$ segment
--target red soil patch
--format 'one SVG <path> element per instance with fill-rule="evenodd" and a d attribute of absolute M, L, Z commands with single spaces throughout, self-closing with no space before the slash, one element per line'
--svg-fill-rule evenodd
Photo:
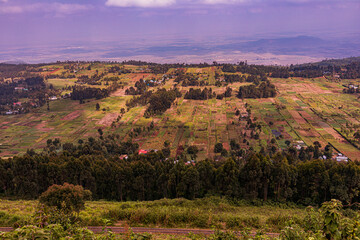
<path fill-rule="evenodd" d="M 150 73 L 132 73 L 131 75 L 130 73 L 130 78 L 135 81 L 137 81 L 141 79 L 145 79 L 144 80 L 152 74 Z"/>
<path fill-rule="evenodd" d="M 297 111 L 293 110 L 289 110 L 289 112 L 296 122 L 300 124 L 306 124 L 306 122 Z"/>
<path fill-rule="evenodd" d="M 38 130 L 44 132 L 48 132 L 52 130 L 54 130 L 54 128 L 45 128 L 46 124 L 46 121 L 42 121 L 41 123 L 34 127 Z"/>
<path fill-rule="evenodd" d="M 153 133 L 152 136 L 153 137 L 157 137 L 160 131 L 157 131 Z"/>
<path fill-rule="evenodd" d="M 109 113 L 105 115 L 102 119 L 97 122 L 97 124 L 102 125 L 109 126 L 113 123 L 112 122 L 116 120 L 119 114 L 115 113 Z"/>
<path fill-rule="evenodd" d="M 28 122 L 23 124 L 22 125 L 22 126 L 33 127 L 37 125 L 39 123 L 37 122 Z"/>
<path fill-rule="evenodd" d="M 228 152 L 230 150 L 230 146 L 228 142 L 224 142 L 226 143 L 223 143 L 223 148 L 227 150 Z"/>
<path fill-rule="evenodd" d="M 272 102 L 270 103 L 275 103 L 275 102 L 274 98 L 261 98 L 256 100 L 259 101 L 257 102 L 263 103 Z"/>
<path fill-rule="evenodd" d="M 288 125 L 286 121 L 273 121 L 274 125 L 279 126 L 284 126 Z"/>
<path fill-rule="evenodd" d="M 125 92 L 127 88 L 121 88 L 123 89 L 119 89 L 112 93 L 111 96 L 119 97 L 124 96 L 125 96 Z"/>
<path fill-rule="evenodd" d="M 326 123 L 325 122 L 319 121 L 318 124 L 319 125 L 328 133 L 333 136 L 336 140 L 342 142 L 346 142 L 346 140 L 336 131 Z"/>
<path fill-rule="evenodd" d="M 184 150 L 183 146 L 181 145 L 179 145 L 176 152 L 176 156 L 181 155 L 181 154 Z"/>
<path fill-rule="evenodd" d="M 52 74 L 58 71 L 59 70 L 61 69 L 59 67 L 58 69 L 54 69 L 56 70 L 50 72 L 50 74 Z"/>
<path fill-rule="evenodd" d="M 1 121 L 0 126 L 3 125 L 10 123 L 11 122 L 2 122 Z"/>
<path fill-rule="evenodd" d="M 302 112 L 300 113 L 303 118 L 309 120 L 313 120 L 313 117 L 308 113 L 304 111 L 300 111 Z"/>
<path fill-rule="evenodd" d="M 318 132 L 310 130 L 305 130 L 301 129 L 303 130 L 297 130 L 297 131 L 301 136 L 310 137 L 320 137 L 320 134 Z"/>
<path fill-rule="evenodd" d="M 285 83 L 275 82 L 274 84 L 279 91 L 282 92 L 293 92 L 295 88 L 297 93 L 312 93 L 316 94 L 333 93 L 332 91 L 328 90 L 324 90 L 315 84 L 301 83 L 293 83 L 295 84 L 289 83 Z"/>
<path fill-rule="evenodd" d="M 78 111 L 75 111 L 62 118 L 61 120 L 65 120 L 69 121 L 73 120 L 77 118 L 81 115 L 81 111 L 77 110 Z"/>

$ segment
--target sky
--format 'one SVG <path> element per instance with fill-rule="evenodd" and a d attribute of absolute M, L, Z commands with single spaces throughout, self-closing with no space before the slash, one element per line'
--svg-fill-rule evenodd
<path fill-rule="evenodd" d="M 69 44 L 82 43 L 114 42 L 121 44 L 144 44 L 154 41 L 187 41 L 192 40 L 208 42 L 236 39 L 248 39 L 271 38 L 278 36 L 292 36 L 305 35 L 326 38 L 339 38 L 360 36 L 360 0 L 0 0 L 0 49 L 10 47 L 54 46 L 65 43 Z"/>

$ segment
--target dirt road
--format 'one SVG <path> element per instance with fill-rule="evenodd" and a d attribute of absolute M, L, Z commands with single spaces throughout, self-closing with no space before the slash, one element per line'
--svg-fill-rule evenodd
<path fill-rule="evenodd" d="M 154 228 L 138 227 L 134 227 L 130 229 L 135 233 L 141 233 L 162 234 L 169 234 L 174 235 L 172 234 L 186 235 L 190 233 L 202 235 L 209 235 L 214 233 L 214 230 L 206 229 L 189 229 L 167 228 Z M 123 227 L 107 227 L 106 229 L 111 231 L 115 233 L 124 233 L 128 230 L 127 229 Z M 103 231 L 103 227 L 99 226 L 90 226 L 87 228 L 95 233 L 99 233 Z M 0 227 L 0 232 L 8 232 L 13 230 L 13 228 L 9 227 Z M 271 237 L 275 237 L 279 235 L 278 233 L 267 233 L 265 234 Z"/>

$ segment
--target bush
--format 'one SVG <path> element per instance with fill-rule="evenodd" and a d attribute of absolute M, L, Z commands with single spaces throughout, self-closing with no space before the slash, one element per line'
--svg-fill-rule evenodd
<path fill-rule="evenodd" d="M 71 184 L 65 183 L 62 185 L 57 185 L 55 184 L 49 187 L 48 190 L 42 193 L 39 199 L 40 203 L 47 205 L 45 206 L 56 207 L 59 211 L 60 209 L 66 212 L 74 212 L 72 211 L 78 212 L 85 208 L 85 200 L 91 199 L 91 192 L 88 190 L 84 190 L 82 186 L 77 185 L 77 186 Z"/>

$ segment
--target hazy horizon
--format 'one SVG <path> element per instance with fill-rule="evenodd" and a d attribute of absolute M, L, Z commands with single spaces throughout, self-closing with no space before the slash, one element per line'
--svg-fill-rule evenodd
<path fill-rule="evenodd" d="M 172 57 L 179 61 L 192 56 L 199 61 L 225 59 L 234 59 L 248 57 L 256 59 L 279 57 L 279 62 L 273 61 L 268 63 L 281 63 L 281 56 L 288 56 L 292 59 L 282 63 L 296 62 L 296 55 L 300 62 L 325 58 L 347 57 L 360 55 L 360 14 L 360 2 L 352 0 L 182 0 L 61 0 L 54 1 L 36 0 L 0 0 L 0 26 L 2 30 L 0 41 L 0 61 L 22 60 L 26 62 L 45 62 L 57 60 L 104 60 L 134 58 L 144 58 L 163 61 Z M 287 39 L 299 36 L 308 36 L 313 38 L 315 44 L 306 40 L 309 48 L 304 45 L 297 49 L 300 42 Z M 269 46 L 273 42 L 252 42 L 263 39 L 282 39 L 274 46 Z M 281 49 L 282 42 L 287 40 L 291 43 L 287 48 Z"/>

